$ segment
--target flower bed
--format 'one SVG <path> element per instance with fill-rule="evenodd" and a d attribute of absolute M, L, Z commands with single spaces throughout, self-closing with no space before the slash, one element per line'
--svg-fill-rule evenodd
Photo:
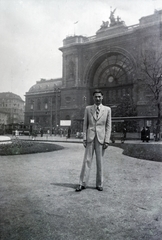
<path fill-rule="evenodd" d="M 45 143 L 33 141 L 26 141 L 18 139 L 12 140 L 12 143 L 10 144 L 1 144 L 0 147 L 0 155 L 12 155 L 27 154 L 36 153 L 47 152 L 59 150 L 63 149 L 63 147 L 55 144 Z"/>

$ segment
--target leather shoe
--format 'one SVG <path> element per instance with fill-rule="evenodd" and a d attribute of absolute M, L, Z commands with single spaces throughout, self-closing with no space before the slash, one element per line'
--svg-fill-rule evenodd
<path fill-rule="evenodd" d="M 86 187 L 81 185 L 79 185 L 76 189 L 75 191 L 78 192 L 83 190 L 87 188 Z"/>
<path fill-rule="evenodd" d="M 95 188 L 99 191 L 103 191 L 103 187 L 97 187 Z"/>

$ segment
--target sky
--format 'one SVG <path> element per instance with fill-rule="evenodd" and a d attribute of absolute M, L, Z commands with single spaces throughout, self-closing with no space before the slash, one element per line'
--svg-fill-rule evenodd
<path fill-rule="evenodd" d="M 59 49 L 63 44 L 63 40 L 68 36 L 78 35 L 93 36 L 100 27 L 103 21 L 109 21 L 110 11 L 116 8 L 115 17 L 119 16 L 124 21 L 127 26 L 138 24 L 141 17 L 153 14 L 155 9 L 162 9 L 162 0 L 79 0 L 0 0 L 0 77 L 1 81 L 0 88 L 0 92 L 12 92 L 19 95 L 25 101 L 25 95 L 34 84 L 42 78 L 49 79 L 62 77 L 62 54 Z"/>

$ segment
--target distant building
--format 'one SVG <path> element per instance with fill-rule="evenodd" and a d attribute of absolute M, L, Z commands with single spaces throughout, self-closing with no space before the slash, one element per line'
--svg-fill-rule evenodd
<path fill-rule="evenodd" d="M 7 124 L 8 116 L 8 114 L 6 113 L 0 112 L 0 125 L 5 124 Z"/>
<path fill-rule="evenodd" d="M 0 95 L 0 124 L 11 124 L 20 123 L 24 122 L 24 102 L 21 98 L 21 97 L 13 93 L 9 92 L 1 92 Z"/>
<path fill-rule="evenodd" d="M 99 88 L 103 90 L 104 94 L 104 104 L 109 105 L 112 109 L 113 119 L 121 117 L 121 111 L 118 107 L 122 101 L 128 102 L 126 98 L 130 101 L 129 109 L 134 108 L 133 112 L 123 115 L 126 117 L 133 116 L 139 120 L 134 131 L 140 131 L 141 126 L 149 124 L 150 127 L 154 128 L 156 121 L 157 111 L 150 103 L 150 93 L 142 82 L 142 78 L 139 66 L 141 62 L 141 55 L 143 51 L 147 52 L 150 48 L 155 53 L 162 51 L 162 9 L 149 16 L 140 18 L 139 24 L 128 26 L 118 17 L 114 17 L 114 10 L 110 15 L 110 21 L 103 22 L 100 28 L 96 33 L 96 35 L 91 37 L 77 36 L 70 36 L 63 40 L 63 46 L 59 49 L 62 53 L 63 59 L 63 74 L 62 79 L 42 80 L 36 83 L 26 94 L 25 124 L 30 124 L 33 118 L 35 123 L 41 127 L 52 128 L 58 126 L 60 120 L 71 120 L 72 124 L 72 131 L 81 128 L 85 106 L 92 103 L 92 93 L 95 88 Z"/>
<path fill-rule="evenodd" d="M 26 94 L 25 116 L 25 124 L 27 125 L 34 124 L 35 128 L 40 129 L 38 128 L 43 128 L 47 130 L 49 130 L 58 125 L 59 125 L 60 119 L 61 96 L 62 79 L 60 78 L 58 79 L 52 79 L 48 80 L 42 79 L 39 81 L 37 81 L 35 85 L 31 87 L 29 91 Z"/>

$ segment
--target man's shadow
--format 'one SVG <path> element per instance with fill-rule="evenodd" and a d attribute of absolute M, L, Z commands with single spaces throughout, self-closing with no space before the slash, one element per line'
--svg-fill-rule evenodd
<path fill-rule="evenodd" d="M 51 183 L 49 184 L 61 187 L 65 187 L 67 188 L 76 189 L 78 186 L 78 184 L 66 183 Z M 95 189 L 95 187 L 88 186 L 87 189 Z"/>
<path fill-rule="evenodd" d="M 75 189 L 77 186 L 77 184 L 67 183 L 49 183 L 52 185 L 63 187 Z"/>

